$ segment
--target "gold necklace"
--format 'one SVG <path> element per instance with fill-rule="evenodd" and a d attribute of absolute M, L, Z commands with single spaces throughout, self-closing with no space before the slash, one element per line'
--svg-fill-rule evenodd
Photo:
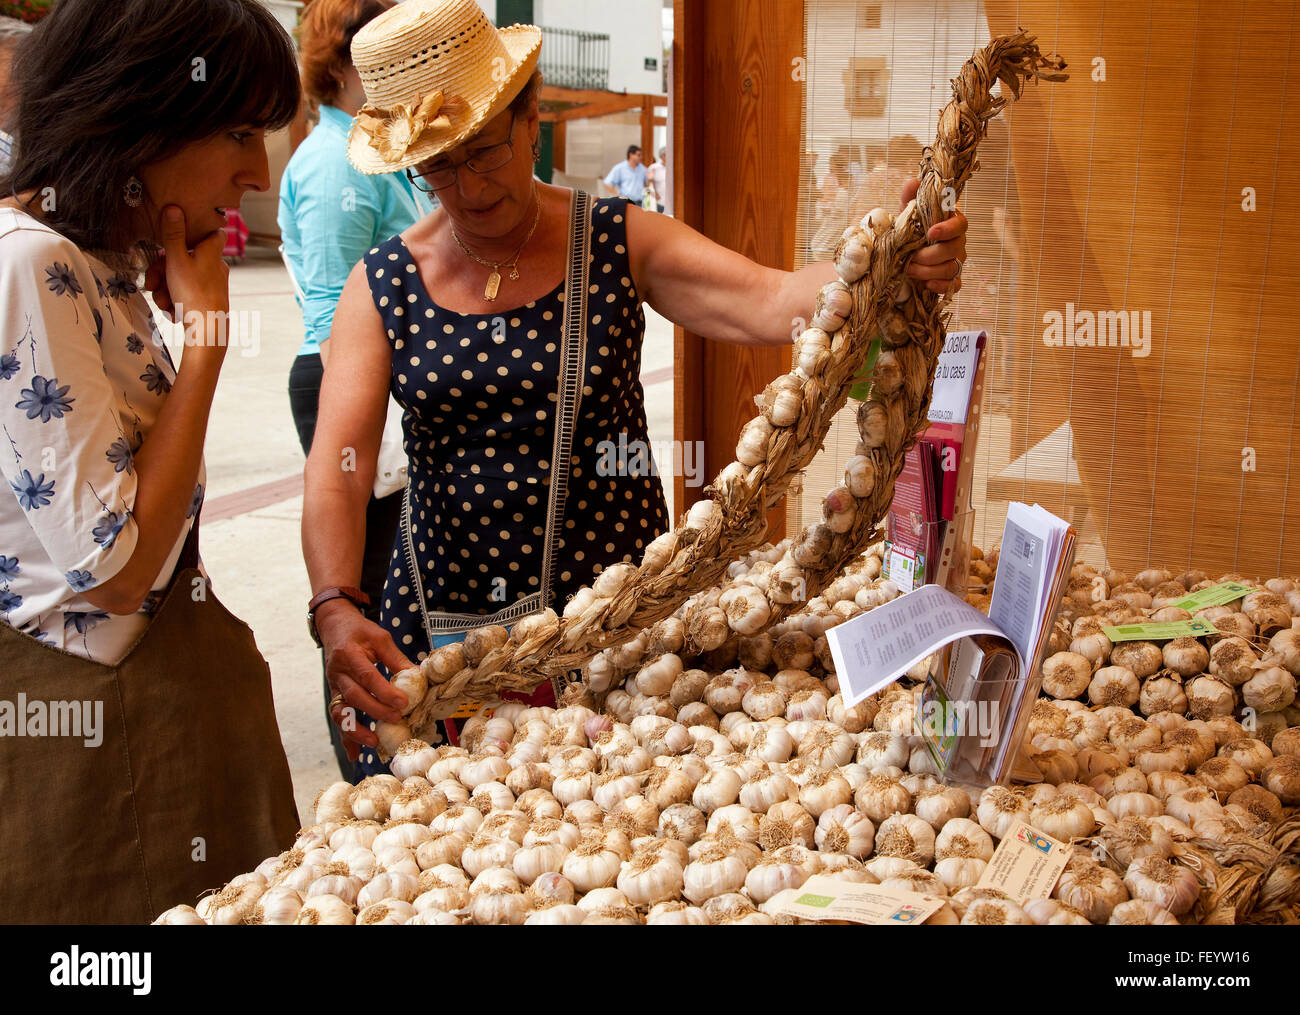
<path fill-rule="evenodd" d="M 540 199 L 534 184 L 533 193 L 536 207 L 533 223 L 526 237 L 515 252 L 512 258 L 499 262 L 490 262 L 473 253 L 461 239 L 452 224 L 451 231 L 454 239 L 464 253 L 473 260 L 485 267 L 491 269 L 484 291 L 484 300 L 493 302 L 497 296 L 501 279 L 501 268 L 510 268 L 509 278 L 513 281 L 520 279 L 517 263 L 524 248 L 531 239 L 540 221 L 541 209 Z"/>

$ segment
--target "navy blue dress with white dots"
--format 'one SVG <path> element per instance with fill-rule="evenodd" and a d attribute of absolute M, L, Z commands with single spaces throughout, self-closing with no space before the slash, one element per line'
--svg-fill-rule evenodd
<path fill-rule="evenodd" d="M 566 482 L 554 496 L 551 464 L 565 456 L 556 439 L 557 408 L 566 397 L 561 380 L 566 283 L 527 305 L 482 315 L 451 312 L 433 302 L 400 235 L 369 252 L 364 261 L 372 295 L 393 350 L 392 394 L 403 408 L 404 445 L 409 460 L 408 515 L 398 533 L 383 597 L 381 623 L 408 657 L 421 660 L 430 650 L 430 634 L 462 632 L 491 618 L 505 625 L 548 606 L 559 612 L 574 592 L 593 581 L 602 568 L 620 561 L 640 562 L 645 546 L 670 526 L 662 486 L 637 450 L 650 447 L 639 367 L 645 320 L 628 265 L 624 200 L 614 198 L 592 202 L 585 345 L 574 353 L 581 370 L 570 387 L 571 438 Z M 363 748 L 359 768 L 363 775 L 387 770 L 372 752 Z"/>

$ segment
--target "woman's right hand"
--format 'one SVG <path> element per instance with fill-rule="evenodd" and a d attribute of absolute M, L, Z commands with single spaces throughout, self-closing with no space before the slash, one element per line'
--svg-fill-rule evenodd
<path fill-rule="evenodd" d="M 370 621 L 349 601 L 342 599 L 325 602 L 316 612 L 316 625 L 325 649 L 326 675 L 333 697 L 329 712 L 331 719 L 339 728 L 352 761 L 361 745 L 373 749 L 378 743 L 375 733 L 359 722 L 358 713 L 364 713 L 374 720 L 399 723 L 408 698 L 380 673 L 375 664 L 384 665 L 391 674 L 416 666 L 397 647 L 391 636 L 382 628 Z"/>
<path fill-rule="evenodd" d="M 224 232 L 218 231 L 206 237 L 190 253 L 186 243 L 186 221 L 182 209 L 170 204 L 162 212 L 162 235 L 165 255 L 163 285 L 154 289 L 155 302 L 178 323 L 190 313 L 229 315 L 229 269 L 222 256 L 225 242 Z M 225 349 L 227 343 L 213 341 L 217 336 L 207 336 L 204 346 Z M 187 325 L 187 346 L 193 343 Z"/>

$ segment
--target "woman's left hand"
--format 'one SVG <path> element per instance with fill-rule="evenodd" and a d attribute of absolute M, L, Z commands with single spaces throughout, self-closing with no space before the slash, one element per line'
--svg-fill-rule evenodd
<path fill-rule="evenodd" d="M 960 271 L 966 257 L 965 235 L 968 229 L 967 219 L 961 211 L 954 209 L 947 219 L 932 226 L 927 233 L 928 244 L 914 254 L 906 269 L 909 278 L 925 282 L 930 291 L 940 295 L 947 291 L 954 295 L 961 289 Z M 900 210 L 914 198 L 919 188 L 919 180 L 913 179 L 904 186 L 900 206 Z"/>

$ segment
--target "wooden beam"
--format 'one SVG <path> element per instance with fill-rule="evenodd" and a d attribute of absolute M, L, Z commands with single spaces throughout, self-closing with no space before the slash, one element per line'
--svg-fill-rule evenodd
<path fill-rule="evenodd" d="M 648 167 L 653 160 L 654 144 L 654 106 L 648 103 L 641 107 L 640 125 L 641 131 L 642 163 Z"/>
<path fill-rule="evenodd" d="M 788 270 L 793 267 L 801 142 L 802 85 L 790 75 L 804 42 L 804 0 L 761 0 L 726 4 L 696 0 L 674 0 L 672 173 L 676 216 L 706 236 L 762 264 Z M 679 371 L 675 394 L 677 440 L 704 442 L 706 474 L 711 477 L 733 460 L 739 429 L 755 415 L 753 396 L 791 366 L 789 348 L 758 348 L 710 342 L 678 328 L 676 342 Z M 687 489 L 679 477 L 675 491 L 675 510 L 680 514 L 703 494 L 700 489 Z M 785 503 L 769 514 L 769 539 L 781 539 L 785 532 Z"/>
<path fill-rule="evenodd" d="M 551 113 L 549 118 L 556 122 L 564 122 L 580 119 L 595 118 L 625 112 L 634 109 L 640 108 L 640 98 L 635 96 L 615 97 L 610 101 L 576 106 Z"/>

